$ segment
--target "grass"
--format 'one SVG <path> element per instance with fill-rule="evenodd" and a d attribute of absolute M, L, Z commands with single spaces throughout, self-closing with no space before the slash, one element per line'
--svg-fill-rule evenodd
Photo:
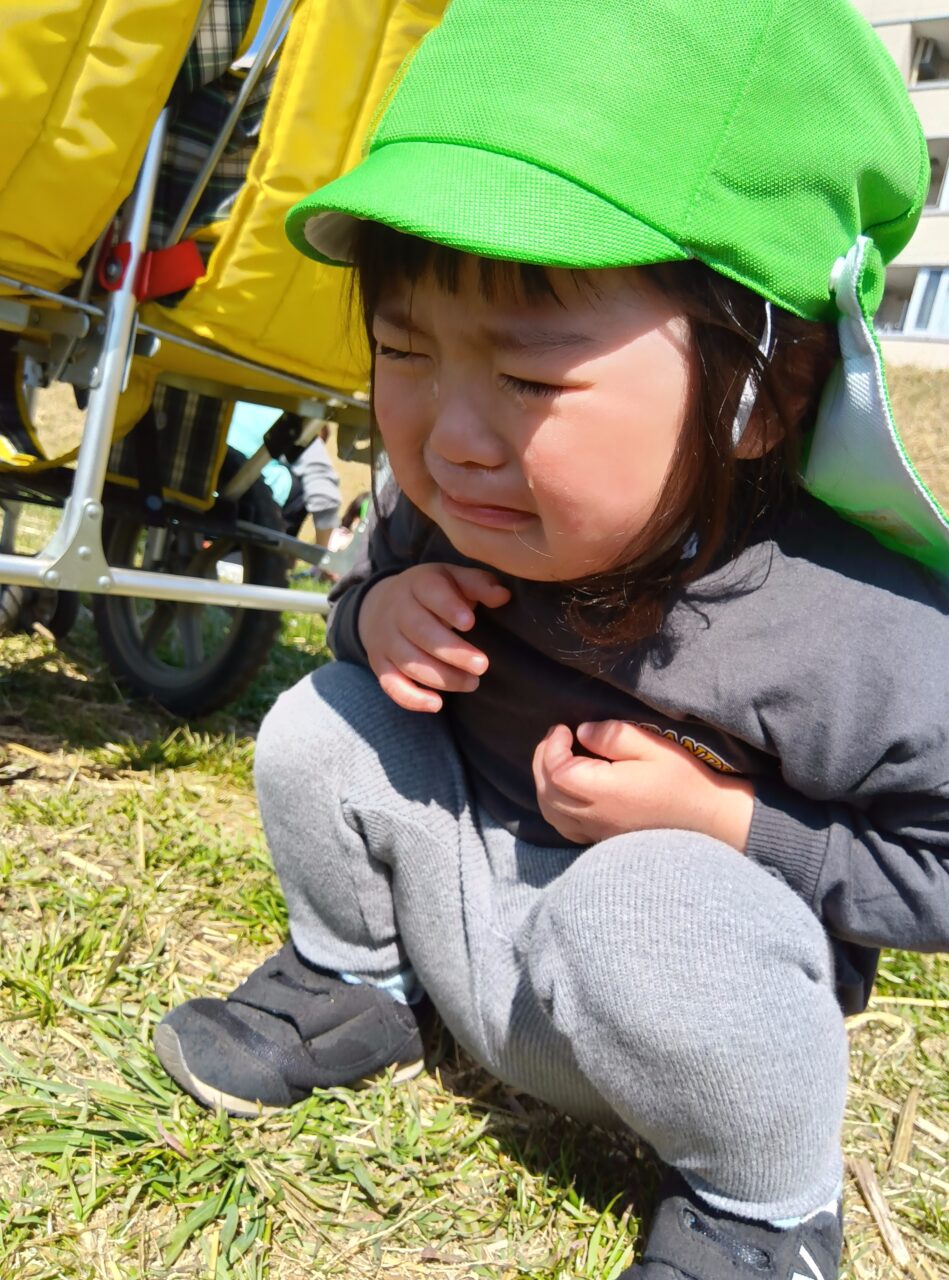
<path fill-rule="evenodd" d="M 38 635 L 0 640 L 0 887 L 4 943 L 0 953 L 0 1276 L 45 1280 L 98 1277 L 294 1280 L 298 1277 L 489 1278 L 616 1277 L 635 1257 L 653 1202 L 657 1173 L 651 1157 L 628 1138 L 576 1125 L 490 1079 L 449 1045 L 441 1047 L 428 1074 L 408 1085 L 332 1091 L 277 1119 L 235 1123 L 201 1110 L 167 1081 L 149 1049 L 153 1026 L 168 1007 L 197 992 L 223 992 L 278 945 L 285 932 L 284 909 L 259 832 L 250 774 L 254 726 L 278 690 L 325 657 L 319 619 L 287 619 L 271 665 L 239 704 L 192 729 L 154 708 L 127 704 L 104 671 L 85 616 L 61 652 Z M 853 1066 L 846 1138 L 848 1154 L 870 1158 L 894 1223 L 924 1279 L 949 1276 L 949 1078 L 949 967 L 944 959 L 890 953 L 871 1009 L 852 1023 Z M 898 1274 L 885 1252 L 878 1227 L 853 1187 L 849 1188 L 846 1278 L 878 1280 Z M 902 1162 L 888 1168 L 896 1121 L 912 1087 L 920 1091 L 912 1144 Z"/>
<path fill-rule="evenodd" d="M 273 1119 L 237 1123 L 205 1112 L 170 1085 L 150 1051 L 152 1028 L 168 1007 L 196 993 L 224 993 L 284 939 L 285 912 L 259 831 L 251 775 L 255 726 L 278 692 L 327 657 L 319 618 L 287 618 L 268 667 L 239 703 L 193 727 L 123 697 L 103 666 L 86 613 L 61 649 L 39 635 L 0 638 L 0 1280 L 312 1279 L 438 1280 L 579 1277 L 613 1280 L 637 1255 L 654 1201 L 658 1170 L 632 1139 L 575 1124 L 495 1082 L 447 1043 L 436 1048 L 427 1075 L 397 1088 L 385 1079 L 360 1091 L 333 1090 Z M 852 1067 L 844 1146 L 851 1161 L 866 1159 L 882 1193 L 875 1217 L 849 1177 L 844 1280 L 889 1280 L 904 1273 L 887 1252 L 882 1232 L 894 1227 L 920 1280 L 949 1280 L 949 960 L 886 953 L 872 1006 L 850 1024 Z M 898 370 L 893 394 L 929 482 L 949 501 L 942 411 L 946 374 L 924 385 Z"/>
<path fill-rule="evenodd" d="M 922 371 L 909 366 L 888 368 L 887 374 L 894 414 L 915 466 L 945 510 L 949 511 L 949 431 L 946 420 L 946 406 L 949 402 L 949 371 Z"/>
<path fill-rule="evenodd" d="M 656 1175 L 632 1142 L 573 1125 L 530 1100 L 514 1096 L 447 1047 L 430 1075 L 409 1085 L 333 1091 L 274 1121 L 231 1123 L 202 1111 L 167 1081 L 150 1051 L 151 1030 L 167 1007 L 197 992 L 224 992 L 277 945 L 286 931 L 284 909 L 258 828 L 250 774 L 254 727 L 276 692 L 325 657 L 319 619 L 287 619 L 270 667 L 238 705 L 192 729 L 150 707 L 126 705 L 96 653 L 88 618 L 83 618 L 61 653 L 40 635 L 0 639 L 0 784 L 0 890 L 5 941 L 0 956 L 0 1277 L 307 1277 L 614 1276 L 627 1266 Z"/>

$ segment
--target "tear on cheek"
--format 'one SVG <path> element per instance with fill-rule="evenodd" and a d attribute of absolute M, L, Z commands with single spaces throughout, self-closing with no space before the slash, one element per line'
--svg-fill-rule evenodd
<path fill-rule="evenodd" d="M 580 546 L 590 538 L 591 530 L 591 512 L 587 504 L 571 493 L 566 492 L 556 495 L 547 494 L 543 506 L 548 514 L 545 518 L 545 522 L 555 526 L 562 534 L 578 540 Z"/>

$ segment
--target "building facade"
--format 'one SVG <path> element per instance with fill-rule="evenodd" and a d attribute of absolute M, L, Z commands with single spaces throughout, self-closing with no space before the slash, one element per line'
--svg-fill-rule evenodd
<path fill-rule="evenodd" d="M 856 6 L 873 26 L 903 75 L 926 136 L 932 175 L 928 198 L 920 223 L 909 245 L 888 268 L 886 294 L 876 321 L 887 362 L 949 369 L 949 0 L 856 0 Z"/>

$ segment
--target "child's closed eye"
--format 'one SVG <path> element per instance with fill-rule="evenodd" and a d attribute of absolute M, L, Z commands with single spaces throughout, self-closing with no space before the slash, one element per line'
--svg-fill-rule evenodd
<path fill-rule="evenodd" d="M 523 379 L 512 375 L 502 374 L 500 379 L 503 385 L 509 389 L 523 395 L 551 398 L 562 393 L 566 388 L 557 384 L 552 384 Z"/>
<path fill-rule="evenodd" d="M 401 360 L 416 356 L 420 354 L 407 349 L 396 348 L 377 342 L 375 349 L 375 353 L 377 357 L 394 360 Z"/>

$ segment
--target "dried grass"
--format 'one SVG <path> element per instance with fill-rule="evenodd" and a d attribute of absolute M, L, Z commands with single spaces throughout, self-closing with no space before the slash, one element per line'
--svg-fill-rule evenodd
<path fill-rule="evenodd" d="M 35 1280 L 169 1280 L 173 1277 L 412 1280 L 614 1278 L 631 1260 L 653 1204 L 657 1174 L 649 1155 L 631 1141 L 572 1123 L 493 1081 L 449 1046 L 435 1051 L 429 1074 L 406 1086 L 329 1091 L 280 1118 L 238 1123 L 207 1114 L 176 1090 L 159 1069 L 150 1049 L 152 1027 L 167 1007 L 197 992 L 222 993 L 275 947 L 285 930 L 284 909 L 262 845 L 248 769 L 260 704 L 319 657 L 320 624 L 304 639 L 287 625 L 274 667 L 240 705 L 195 732 L 152 710 L 126 706 L 100 666 L 84 619 L 63 656 L 41 637 L 0 639 L 0 739 L 0 896 L 4 941 L 0 954 L 0 1275 Z M 852 1072 L 844 1145 L 878 1185 L 883 1211 L 873 1212 L 852 1181 L 848 1187 L 845 1280 L 890 1280 L 901 1273 L 886 1246 L 882 1222 L 897 1231 L 921 1280 L 949 1278 L 949 1078 L 949 966 L 944 958 L 888 954 L 876 1001 L 851 1024 Z"/>

